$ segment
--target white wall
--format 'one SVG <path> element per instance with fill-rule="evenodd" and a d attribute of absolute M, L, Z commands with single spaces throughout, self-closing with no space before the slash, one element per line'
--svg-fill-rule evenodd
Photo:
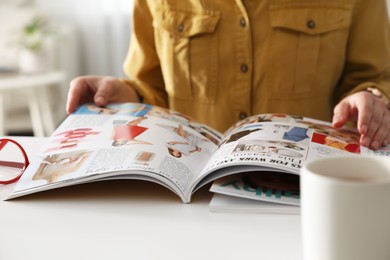
<path fill-rule="evenodd" d="M 59 89 L 60 93 L 54 93 L 50 96 L 52 100 L 54 111 L 58 115 L 55 120 L 60 123 L 65 115 L 65 102 L 70 80 L 75 76 L 88 74 L 101 75 L 124 76 L 122 66 L 128 47 L 130 36 L 130 26 L 133 0 L 127 0 L 4 0 L 0 0 L 0 67 L 17 66 L 17 46 L 10 45 L 8 39 L 17 26 L 21 26 L 32 18 L 26 14 L 34 13 L 36 8 L 47 15 L 52 22 L 60 25 L 65 35 L 61 40 L 59 48 L 59 67 L 66 72 L 68 77 L 64 85 Z M 16 96 L 13 94 L 11 106 L 7 108 L 11 116 L 7 119 L 7 124 L 12 131 L 26 130 L 30 129 L 30 121 L 26 119 L 25 100 L 15 100 Z M 19 15 L 14 15 L 10 10 L 14 10 Z M 21 115 L 20 119 L 16 120 Z"/>
<path fill-rule="evenodd" d="M 77 32 L 79 46 L 78 51 L 79 75 L 88 74 L 102 75 L 123 76 L 122 66 L 128 47 L 130 36 L 130 20 L 132 9 L 132 0 L 69 0 L 65 1 L 61 0 L 35 0 L 36 6 L 46 12 L 55 21 L 67 24 L 73 25 Z"/>

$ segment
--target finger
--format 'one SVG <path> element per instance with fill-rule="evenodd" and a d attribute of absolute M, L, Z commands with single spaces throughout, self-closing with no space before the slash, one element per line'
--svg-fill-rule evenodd
<path fill-rule="evenodd" d="M 111 97 L 113 88 L 116 82 L 116 79 L 112 77 L 105 77 L 99 80 L 99 84 L 96 90 L 96 92 L 93 99 L 96 105 L 100 106 L 104 106 L 107 104 Z"/>
<path fill-rule="evenodd" d="M 388 127 L 387 128 L 387 134 L 385 138 L 383 143 L 381 144 L 384 146 L 389 146 L 390 144 L 390 109 L 389 111 L 388 109 L 386 118 Z"/>
<path fill-rule="evenodd" d="M 390 112 L 388 111 L 384 111 L 381 123 L 380 124 L 377 131 L 374 136 L 370 145 L 370 149 L 371 148 L 376 150 L 382 146 L 387 146 L 388 142 L 390 138 L 389 130 L 390 128 Z"/>
<path fill-rule="evenodd" d="M 342 100 L 339 104 L 335 106 L 334 111 L 334 115 L 332 121 L 332 126 L 336 128 L 339 128 L 343 126 L 348 120 L 350 116 L 350 111 L 349 104 L 347 100 L 347 99 Z"/>
<path fill-rule="evenodd" d="M 111 93 L 110 88 L 110 84 L 112 84 L 112 78 L 110 77 L 86 76 L 81 76 L 83 77 L 78 77 L 72 80 L 70 84 L 70 88 L 68 93 L 67 110 L 68 113 L 72 113 L 78 106 L 87 102 L 95 102 L 96 105 L 101 106 L 106 105 L 109 99 Z"/>
<path fill-rule="evenodd" d="M 369 103 L 367 101 L 367 105 L 363 106 L 360 111 L 358 125 L 363 128 L 367 129 L 365 133 L 363 133 L 361 140 L 361 145 L 375 149 L 379 148 L 379 147 L 383 141 L 384 132 L 378 132 L 380 129 L 384 115 L 384 110 L 382 106 L 376 101 L 374 96 Z M 376 140 L 374 137 L 379 133 Z"/>
<path fill-rule="evenodd" d="M 73 112 L 82 102 L 82 100 L 85 96 L 85 92 L 88 92 L 87 88 L 88 88 L 81 77 L 80 77 L 73 79 L 70 83 L 70 87 L 68 92 L 67 99 L 66 109 L 69 114 Z"/>
<path fill-rule="evenodd" d="M 374 102 L 373 95 L 369 93 L 362 92 L 360 96 L 356 102 L 357 106 L 358 115 L 357 122 L 357 126 L 358 130 L 361 135 L 366 136 L 368 132 L 369 127 L 371 127 L 371 124 L 372 118 L 375 114 L 375 112 L 373 108 L 375 103 Z M 371 129 L 371 135 L 375 134 L 376 129 Z"/>
<path fill-rule="evenodd" d="M 387 132 L 386 137 L 385 137 L 383 142 L 382 145 L 382 146 L 386 147 L 386 146 L 390 145 L 390 130 L 387 130 Z M 390 125 L 390 120 L 388 124 Z"/>

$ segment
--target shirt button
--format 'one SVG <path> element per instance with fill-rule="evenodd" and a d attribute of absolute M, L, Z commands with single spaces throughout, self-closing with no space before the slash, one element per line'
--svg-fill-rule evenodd
<path fill-rule="evenodd" d="M 240 26 L 242 27 L 246 27 L 246 22 L 245 18 L 241 18 L 240 21 Z"/>
<path fill-rule="evenodd" d="M 239 115 L 239 119 L 241 119 L 241 120 L 246 118 L 247 116 L 248 115 L 244 112 L 241 112 Z"/>
<path fill-rule="evenodd" d="M 177 29 L 179 32 L 183 32 L 184 30 L 184 26 L 185 25 L 181 24 L 177 27 Z"/>
<path fill-rule="evenodd" d="M 248 66 L 246 64 L 242 64 L 240 67 L 241 72 L 246 73 L 248 70 Z"/>
<path fill-rule="evenodd" d="M 308 20 L 307 23 L 307 27 L 310 29 L 314 29 L 316 26 L 316 24 L 314 20 Z"/>

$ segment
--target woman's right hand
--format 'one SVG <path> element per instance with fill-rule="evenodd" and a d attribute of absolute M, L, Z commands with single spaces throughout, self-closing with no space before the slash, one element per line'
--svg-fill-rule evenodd
<path fill-rule="evenodd" d="M 108 76 L 81 76 L 76 78 L 71 81 L 69 90 L 68 92 L 66 109 L 67 113 L 71 113 L 79 106 L 85 103 L 90 102 L 94 102 L 98 106 L 104 106 L 110 102 L 139 102 L 140 99 L 136 91 L 130 86 L 126 84 L 117 78 Z"/>

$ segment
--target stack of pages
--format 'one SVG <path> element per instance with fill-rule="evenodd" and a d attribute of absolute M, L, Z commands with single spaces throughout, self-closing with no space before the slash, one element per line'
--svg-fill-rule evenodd
<path fill-rule="evenodd" d="M 214 194 L 211 200 L 210 205 L 210 212 L 227 212 L 250 213 L 277 214 L 300 214 L 300 207 L 291 205 L 272 203 L 264 201 L 254 200 L 236 197 L 219 194 Z"/>
<path fill-rule="evenodd" d="M 254 213 L 287 214 L 300 214 L 299 176 L 294 174 L 275 172 L 265 172 L 253 172 L 237 174 L 225 177 L 214 181 L 210 189 L 214 194 L 210 203 L 210 212 L 231 212 Z"/>

